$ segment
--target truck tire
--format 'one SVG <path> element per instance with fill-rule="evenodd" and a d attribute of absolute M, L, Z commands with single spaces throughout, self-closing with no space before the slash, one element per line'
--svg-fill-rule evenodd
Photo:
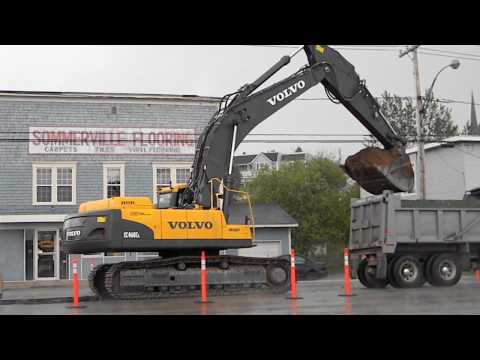
<path fill-rule="evenodd" d="M 404 255 L 399 257 L 392 263 L 391 274 L 391 282 L 393 286 L 401 288 L 417 288 L 422 286 L 426 282 L 424 275 L 423 267 L 421 263 L 417 257 L 410 255 Z"/>
<path fill-rule="evenodd" d="M 430 270 L 431 272 L 430 276 L 433 286 L 444 287 L 453 286 L 457 284 L 460 280 L 462 275 L 462 268 L 460 263 L 458 259 L 455 255 L 446 253 L 437 255 L 432 262 Z"/>
<path fill-rule="evenodd" d="M 388 260 L 387 275 L 388 280 L 390 285 L 395 288 L 400 288 L 401 286 L 396 282 L 394 277 L 393 276 L 393 269 L 395 261 L 398 259 L 398 256 L 394 256 Z"/>
<path fill-rule="evenodd" d="M 439 254 L 434 254 L 430 256 L 429 256 L 425 262 L 424 270 L 424 274 L 427 282 L 431 285 L 434 286 L 432 282 L 432 275 L 431 277 L 432 272 L 431 270 L 433 262 L 438 255 Z"/>
<path fill-rule="evenodd" d="M 368 264 L 368 259 L 363 259 L 360 263 L 358 269 L 357 274 L 360 281 L 365 287 L 370 288 L 385 288 L 388 284 L 388 279 L 377 279 L 374 274 L 371 274 Z"/>
<path fill-rule="evenodd" d="M 358 266 L 357 271 L 357 277 L 360 282 L 364 287 L 368 288 L 368 285 L 364 276 L 364 270 L 363 272 L 362 267 L 363 259 Z"/>

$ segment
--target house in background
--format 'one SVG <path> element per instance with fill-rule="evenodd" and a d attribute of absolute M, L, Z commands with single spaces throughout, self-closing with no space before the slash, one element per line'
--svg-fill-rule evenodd
<path fill-rule="evenodd" d="M 248 155 L 244 154 L 234 157 L 234 167 L 239 171 L 241 178 L 241 184 L 244 185 L 256 177 L 261 169 L 275 170 L 279 170 L 281 166 L 298 161 L 306 162 L 306 154 L 303 152 L 297 152 L 288 154 L 284 154 L 277 152 L 262 152 L 258 154 Z"/>
<path fill-rule="evenodd" d="M 229 255 L 253 257 L 275 257 L 289 254 L 292 243 L 292 230 L 299 226 L 296 220 L 292 217 L 276 203 L 258 204 L 253 205 L 252 210 L 254 220 L 255 238 L 255 246 L 251 248 L 239 249 L 231 249 L 224 252 Z M 243 203 L 234 203 L 231 208 L 229 219 L 229 223 L 236 224 L 245 224 L 245 215 L 249 214 L 249 209 L 247 205 Z"/>

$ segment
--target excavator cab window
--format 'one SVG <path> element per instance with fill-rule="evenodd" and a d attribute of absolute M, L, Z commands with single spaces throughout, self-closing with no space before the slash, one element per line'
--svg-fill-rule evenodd
<path fill-rule="evenodd" d="M 179 193 L 177 192 L 163 192 L 158 194 L 157 208 L 160 209 L 166 209 L 177 208 L 178 197 Z"/>
<path fill-rule="evenodd" d="M 188 208 L 192 208 L 193 194 L 190 190 L 182 186 L 172 188 L 165 188 L 161 190 L 158 194 L 157 209 L 169 209 Z"/>

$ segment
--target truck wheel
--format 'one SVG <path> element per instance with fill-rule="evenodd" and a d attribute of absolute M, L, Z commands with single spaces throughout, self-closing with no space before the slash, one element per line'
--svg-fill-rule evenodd
<path fill-rule="evenodd" d="M 364 276 L 364 270 L 363 272 L 364 263 L 365 259 L 363 260 L 362 260 L 358 266 L 357 271 L 357 277 L 360 282 L 363 286 L 367 288 L 369 287 Z"/>
<path fill-rule="evenodd" d="M 395 261 L 399 258 L 397 257 L 393 257 L 388 261 L 387 276 L 388 280 L 390 285 L 395 288 L 400 288 L 400 285 L 398 284 L 393 276 L 393 270 Z"/>
<path fill-rule="evenodd" d="M 388 284 L 388 279 L 377 279 L 375 273 L 376 271 L 374 267 L 368 266 L 368 259 L 363 259 L 360 263 L 358 269 L 357 274 L 360 281 L 365 287 L 370 288 L 385 288 Z"/>
<path fill-rule="evenodd" d="M 431 270 L 433 262 L 438 255 L 439 254 L 434 254 L 427 258 L 427 259 L 425 263 L 424 272 L 425 277 L 428 283 L 433 286 L 432 279 L 432 275 L 431 277 L 432 272 Z"/>
<path fill-rule="evenodd" d="M 409 255 L 405 255 L 399 257 L 392 265 L 392 276 L 393 282 L 401 288 L 414 288 L 421 287 L 425 282 L 425 278 L 423 272 L 423 267 L 418 259 L 414 256 Z"/>
<path fill-rule="evenodd" d="M 458 260 L 455 255 L 447 254 L 441 254 L 436 256 L 432 263 L 431 268 L 431 272 L 430 276 L 432 281 L 432 285 L 442 287 L 452 286 L 456 285 L 459 281 L 461 277 L 462 273 L 462 269 Z"/>

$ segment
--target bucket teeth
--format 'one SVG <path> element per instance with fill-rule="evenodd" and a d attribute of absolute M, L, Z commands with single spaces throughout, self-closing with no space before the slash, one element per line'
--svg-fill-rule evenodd
<path fill-rule="evenodd" d="M 370 193 L 376 195 L 382 194 L 384 191 L 389 190 L 395 192 L 409 192 L 413 189 L 414 181 L 414 172 L 408 155 L 403 152 L 396 149 L 385 150 L 371 147 L 362 150 L 346 159 L 344 167 L 347 174 L 353 179 L 363 188 Z"/>

